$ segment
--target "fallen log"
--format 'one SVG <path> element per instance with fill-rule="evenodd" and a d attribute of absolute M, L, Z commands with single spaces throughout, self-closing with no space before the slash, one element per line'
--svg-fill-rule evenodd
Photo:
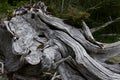
<path fill-rule="evenodd" d="M 46 7 L 43 2 L 38 2 L 40 3 L 34 6 L 30 6 L 29 9 L 25 7 L 21 7 L 15 10 L 14 13 L 14 17 L 13 17 L 9 20 L 4 21 L 4 25 L 0 25 L 0 55 L 2 60 L 2 64 L 4 64 L 4 71 L 1 71 L 8 76 L 9 80 L 63 80 L 120 80 L 120 71 L 116 70 L 120 68 L 119 64 L 109 64 L 105 62 L 107 59 L 120 53 L 120 42 L 113 43 L 111 44 L 107 44 L 101 43 L 95 40 L 88 26 L 87 25 L 83 19 L 82 21 L 83 25 L 83 29 L 78 29 L 74 27 L 63 22 L 63 20 L 59 18 L 57 18 L 49 14 L 47 14 Z"/>

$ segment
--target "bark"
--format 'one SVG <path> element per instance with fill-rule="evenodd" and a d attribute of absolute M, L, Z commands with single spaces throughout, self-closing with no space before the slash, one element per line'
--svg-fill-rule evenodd
<path fill-rule="evenodd" d="M 4 21 L 4 25 L 0 25 L 0 52 L 1 60 L 2 60 L 1 64 L 4 64 L 4 69 L 2 67 L 2 73 L 8 76 L 9 80 L 63 80 L 120 80 L 120 70 L 119 72 L 120 67 L 119 64 L 109 64 L 105 62 L 109 58 L 119 54 L 120 52 L 120 42 L 117 42 L 109 44 L 101 43 L 95 40 L 91 32 L 91 31 L 83 19 L 82 21 L 83 25 L 82 29 L 78 29 L 67 24 L 63 22 L 63 20 L 59 18 L 55 17 L 51 15 L 46 11 L 46 7 L 43 2 L 39 2 L 39 3 L 33 6 L 34 7 L 30 6 L 29 9 L 25 7 L 21 7 L 15 10 L 14 13 L 14 17 L 7 21 Z M 97 30 L 99 29 L 94 29 Z"/>

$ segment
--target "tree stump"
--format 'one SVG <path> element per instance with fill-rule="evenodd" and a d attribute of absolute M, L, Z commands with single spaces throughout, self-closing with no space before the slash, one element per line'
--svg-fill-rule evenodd
<path fill-rule="evenodd" d="M 64 23 L 62 19 L 53 16 L 49 14 L 46 10 L 47 8 L 43 2 L 40 2 L 34 6 L 26 7 L 20 7 L 14 11 L 14 17 L 13 17 L 9 20 L 4 21 L 4 25 L 0 25 L 0 51 L 1 61 L 3 65 L 4 63 L 4 73 L 2 70 L 2 74 L 6 74 L 8 76 L 9 80 L 120 80 L 120 65 L 118 64 L 114 64 L 106 63 L 106 60 L 111 57 L 119 54 L 120 52 L 120 42 L 110 43 L 112 44 L 106 44 L 99 42 L 95 40 L 92 34 L 92 32 L 98 31 L 98 30 L 102 28 L 96 28 L 90 29 L 87 25 L 84 20 L 80 21 L 83 23 L 83 27 L 79 29 L 65 23 Z M 115 19 L 118 20 L 119 18 Z M 105 23 L 104 28 L 106 25 Z"/>

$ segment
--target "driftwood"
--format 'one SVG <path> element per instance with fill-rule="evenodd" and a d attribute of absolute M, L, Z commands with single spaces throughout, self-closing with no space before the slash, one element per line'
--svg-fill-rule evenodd
<path fill-rule="evenodd" d="M 9 20 L 4 21 L 4 25 L 0 25 L 0 52 L 2 68 L 1 69 L 2 74 L 6 74 L 8 76 L 9 80 L 120 80 L 120 65 L 118 64 L 111 64 L 106 62 L 107 59 L 114 56 L 119 54 L 120 52 L 120 42 L 117 42 L 109 44 L 101 43 L 95 40 L 91 32 L 91 31 L 87 25 L 84 20 L 82 20 L 83 26 L 80 30 L 67 24 L 63 22 L 63 20 L 55 17 L 49 14 L 46 10 L 47 8 L 43 2 L 39 2 L 39 3 L 35 5 L 28 8 L 29 7 L 21 7 L 15 10 L 13 14 L 14 14 L 14 17 L 13 17 Z M 95 28 L 91 30 L 94 32 L 98 30 L 102 28 Z M 111 23 L 105 23 L 105 27 L 106 26 L 112 23 L 113 21 L 109 22 Z M 119 18 L 115 19 L 118 20 Z"/>

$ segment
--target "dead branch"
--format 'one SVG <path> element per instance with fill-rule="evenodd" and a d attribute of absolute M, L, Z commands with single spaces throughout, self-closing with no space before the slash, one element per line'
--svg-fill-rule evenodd
<path fill-rule="evenodd" d="M 111 24 L 120 20 L 120 17 L 117 18 L 111 21 L 106 22 L 106 23 L 101 26 L 97 27 L 91 29 L 92 34 L 93 33 L 97 31 L 106 27 Z"/>

